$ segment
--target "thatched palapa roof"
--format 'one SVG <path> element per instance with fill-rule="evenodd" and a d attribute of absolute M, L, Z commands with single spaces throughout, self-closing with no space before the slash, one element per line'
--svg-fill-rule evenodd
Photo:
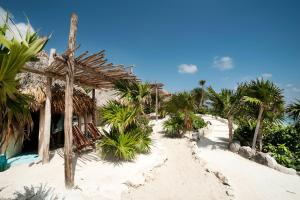
<path fill-rule="evenodd" d="M 20 82 L 20 91 L 25 94 L 31 95 L 35 99 L 31 104 L 31 108 L 34 112 L 40 109 L 40 107 L 44 105 L 45 99 L 46 78 L 45 76 L 28 72 L 23 73 L 19 74 Z M 74 113 L 78 114 L 86 112 L 92 112 L 93 106 L 93 102 L 91 97 L 85 93 L 83 89 L 79 87 L 75 87 L 74 90 L 73 101 Z M 59 80 L 55 80 L 53 84 L 51 89 L 52 95 L 52 104 L 51 108 L 53 113 L 63 113 L 65 104 L 65 91 L 64 93 L 65 87 L 65 83 Z M 47 68 L 48 64 L 48 56 L 46 52 L 42 51 L 37 55 L 38 61 L 36 62 L 31 62 L 26 64 L 32 68 L 39 70 Z"/>

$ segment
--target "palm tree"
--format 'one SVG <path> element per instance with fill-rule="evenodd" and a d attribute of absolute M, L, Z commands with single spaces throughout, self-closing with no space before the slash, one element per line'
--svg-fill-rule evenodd
<path fill-rule="evenodd" d="M 200 79 L 199 84 L 201 87 L 201 97 L 200 101 L 199 108 L 201 108 L 203 104 L 204 92 L 204 86 L 206 82 L 205 80 L 201 80 Z"/>
<path fill-rule="evenodd" d="M 233 122 L 235 113 L 239 110 L 242 98 L 242 95 L 244 88 L 241 84 L 236 91 L 228 89 L 221 89 L 221 93 L 217 93 L 212 87 L 207 88 L 209 98 L 211 102 L 211 104 L 213 108 L 214 113 L 219 115 L 224 118 L 228 119 L 229 139 L 229 144 L 232 142 L 233 138 Z"/>
<path fill-rule="evenodd" d="M 193 96 L 190 93 L 186 92 L 182 92 L 180 93 L 179 93 L 172 95 L 171 99 L 166 103 L 166 111 L 171 115 L 177 115 L 181 113 L 185 114 L 184 115 L 184 131 L 182 132 L 190 131 L 192 128 L 192 121 L 190 113 L 193 112 L 195 107 L 194 100 Z"/>
<path fill-rule="evenodd" d="M 296 101 L 288 105 L 286 111 L 290 117 L 294 120 L 296 125 L 300 125 L 300 100 L 298 99 L 296 99 Z"/>
<path fill-rule="evenodd" d="M 151 88 L 149 84 L 147 83 L 140 83 L 135 81 L 123 80 L 122 80 L 115 83 L 115 88 L 122 99 L 124 99 L 128 104 L 137 109 L 138 109 L 138 111 L 144 115 L 144 108 L 147 102 L 148 103 L 151 99 Z"/>
<path fill-rule="evenodd" d="M 10 27 L 14 24 L 8 16 L 7 17 L 4 24 L 0 26 L 0 147 L 4 145 L 5 147 L 12 136 L 20 140 L 24 134 L 24 129 L 25 125 L 30 125 L 31 119 L 29 108 L 29 104 L 30 98 L 27 96 L 22 94 L 18 91 L 19 81 L 16 77 L 26 62 L 32 60 L 43 48 L 49 38 L 39 38 L 36 33 L 31 33 L 28 27 L 25 37 L 24 35 L 23 37 L 18 30 L 19 37 L 18 35 L 10 30 L 17 29 L 17 27 Z M 13 36 L 12 38 L 7 37 L 7 33 Z M 14 134 L 18 133 L 18 135 Z"/>
<path fill-rule="evenodd" d="M 257 123 L 254 134 L 252 145 L 252 149 L 256 148 L 257 137 L 259 142 L 259 150 L 262 151 L 262 127 L 264 118 L 264 114 L 272 114 L 272 118 L 274 119 L 279 116 L 278 114 L 282 113 L 282 110 L 284 102 L 282 92 L 283 91 L 272 82 L 268 80 L 260 79 L 256 79 L 247 84 L 247 88 L 245 92 L 246 96 L 244 97 L 244 101 L 258 106 L 258 110 Z"/>

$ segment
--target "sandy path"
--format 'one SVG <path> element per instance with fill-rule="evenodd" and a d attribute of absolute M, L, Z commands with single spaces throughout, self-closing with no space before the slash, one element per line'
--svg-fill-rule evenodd
<path fill-rule="evenodd" d="M 71 190 L 65 190 L 64 183 L 64 166 L 62 149 L 56 151 L 54 156 L 49 163 L 44 165 L 35 163 L 23 164 L 18 166 L 12 167 L 4 172 L 0 172 L 0 198 L 13 198 L 16 191 L 24 193 L 24 186 L 32 186 L 37 187 L 42 184 L 53 189 L 52 195 L 57 195 L 59 199 L 72 200 L 83 200 L 87 199 L 92 200 L 116 200 L 121 199 L 121 194 L 129 188 L 125 185 L 128 183 L 135 185 L 143 184 L 145 180 L 144 174 L 150 173 L 150 171 L 154 168 L 164 163 L 165 158 L 166 158 L 159 142 L 157 142 L 153 148 L 150 154 L 140 154 L 134 162 L 113 163 L 101 160 L 95 152 L 83 154 L 75 160 L 76 165 L 75 172 L 75 188 Z"/>
<path fill-rule="evenodd" d="M 198 143 L 199 150 L 198 154 L 200 158 L 204 159 L 209 167 L 222 173 L 227 177 L 234 191 L 236 199 L 243 200 L 300 200 L 300 177 L 285 174 L 243 158 L 242 157 L 227 150 L 226 149 L 228 134 L 227 124 L 219 121 L 209 116 L 205 116 L 204 119 L 210 121 L 212 124 L 209 129 L 209 133 Z"/>
<path fill-rule="evenodd" d="M 129 193 L 123 194 L 123 200 L 137 200 L 135 199 L 151 200 L 155 199 L 160 200 L 164 200 L 168 199 L 173 200 L 197 200 L 201 199 L 210 200 L 216 200 L 229 199 L 226 195 L 224 187 L 214 175 L 205 171 L 205 168 L 201 165 L 199 161 L 194 159 L 191 153 L 191 149 L 189 146 L 187 139 L 171 139 L 165 138 L 159 133 L 162 129 L 161 124 L 163 124 L 160 120 L 154 127 L 154 132 L 158 134 L 160 143 L 165 147 L 165 151 L 168 159 L 164 165 L 154 170 L 152 180 L 148 181 L 144 186 L 139 187 L 136 189 L 131 189 Z"/>

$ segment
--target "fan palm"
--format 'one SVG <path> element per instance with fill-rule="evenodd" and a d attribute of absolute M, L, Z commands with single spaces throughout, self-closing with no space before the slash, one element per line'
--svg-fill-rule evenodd
<path fill-rule="evenodd" d="M 231 90 L 227 89 L 222 89 L 220 93 L 218 93 L 211 87 L 207 88 L 209 98 L 211 102 L 211 104 L 213 108 L 213 112 L 228 120 L 229 138 L 229 143 L 231 143 L 233 138 L 233 121 L 235 113 L 239 110 L 242 98 L 242 95 L 244 87 L 241 84 L 236 91 Z"/>
<path fill-rule="evenodd" d="M 259 150 L 262 151 L 262 127 L 265 114 L 272 114 L 273 119 L 280 115 L 276 115 L 282 113 L 283 103 L 284 105 L 282 90 L 278 87 L 272 82 L 268 80 L 260 79 L 256 79 L 247 84 L 247 88 L 245 92 L 246 96 L 244 97 L 244 101 L 257 106 L 258 110 L 257 122 L 253 138 L 252 145 L 252 149 L 256 148 L 257 137 L 259 142 Z"/>
<path fill-rule="evenodd" d="M 26 62 L 32 60 L 44 47 L 48 39 L 46 38 L 39 38 L 37 33 L 31 33 L 28 27 L 25 37 L 20 35 L 20 31 L 18 31 L 19 37 L 12 30 L 13 23 L 9 17 L 7 17 L 4 24 L 0 26 L 0 132 L 0 145 L 6 144 L 12 136 L 15 136 L 15 130 L 18 130 L 19 135 L 15 138 L 20 138 L 24 133 L 24 126 L 30 123 L 31 119 L 29 109 L 29 102 L 30 98 L 28 96 L 20 94 L 18 90 L 19 81 L 16 77 Z M 8 33 L 13 36 L 11 39 L 5 35 Z"/>
<path fill-rule="evenodd" d="M 291 118 L 296 122 L 294 123 L 299 125 L 300 123 L 300 101 L 298 98 L 296 101 L 288 105 L 286 111 Z"/>
<path fill-rule="evenodd" d="M 115 83 L 115 88 L 118 92 L 122 99 L 124 99 L 128 104 L 137 109 L 140 113 L 144 114 L 144 109 L 145 105 L 151 98 L 151 88 L 149 84 L 145 83 L 139 83 L 135 81 L 126 80 L 122 80 Z"/>

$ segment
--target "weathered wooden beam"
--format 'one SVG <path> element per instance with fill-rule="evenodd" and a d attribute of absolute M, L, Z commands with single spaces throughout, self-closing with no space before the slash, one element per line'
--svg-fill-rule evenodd
<path fill-rule="evenodd" d="M 72 142 L 73 138 L 72 129 L 73 107 L 73 94 L 74 72 L 75 62 L 74 53 L 76 41 L 77 26 L 78 18 L 74 12 L 71 17 L 71 21 L 69 38 L 68 45 L 68 50 L 71 53 L 68 55 L 67 66 L 66 82 L 65 95 L 65 108 L 64 125 L 65 141 L 64 145 L 65 177 L 65 184 L 66 188 L 72 188 L 74 185 L 74 176 L 73 161 Z"/>
<path fill-rule="evenodd" d="M 46 88 L 45 92 L 46 96 L 45 107 L 44 128 L 44 135 L 43 139 L 44 139 L 42 163 L 45 164 L 49 162 L 49 149 L 51 130 L 51 97 L 52 99 L 51 93 L 52 79 L 51 77 L 47 77 Z"/>
<path fill-rule="evenodd" d="M 45 114 L 45 106 L 43 106 L 45 105 L 41 106 L 39 113 L 39 136 L 38 151 L 39 157 L 42 161 L 43 160 L 43 156 L 44 142 L 45 141 L 44 136 L 44 130 Z"/>
<path fill-rule="evenodd" d="M 44 164 L 49 162 L 49 151 L 51 132 L 51 104 L 52 96 L 51 91 L 52 83 L 52 79 L 51 77 L 47 77 L 45 95 L 46 95 L 45 108 L 44 135 L 44 143 L 43 156 L 42 163 Z M 55 49 L 51 49 L 50 52 L 48 63 L 48 66 L 50 66 L 54 60 L 54 55 L 56 51 Z"/>
<path fill-rule="evenodd" d="M 92 120 L 93 124 L 97 126 L 96 117 L 97 108 L 96 105 L 97 107 L 96 102 L 96 93 L 94 88 L 92 91 L 92 95 L 93 107 Z"/>

